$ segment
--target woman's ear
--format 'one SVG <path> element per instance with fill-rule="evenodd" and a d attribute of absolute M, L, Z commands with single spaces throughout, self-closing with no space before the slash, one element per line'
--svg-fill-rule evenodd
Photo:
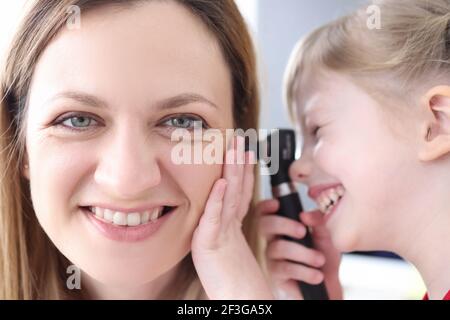
<path fill-rule="evenodd" d="M 422 98 L 422 105 L 426 110 L 427 116 L 427 120 L 423 127 L 422 136 L 419 152 L 419 159 L 422 161 L 431 161 L 442 157 L 450 153 L 450 86 L 436 86 L 429 90 Z"/>

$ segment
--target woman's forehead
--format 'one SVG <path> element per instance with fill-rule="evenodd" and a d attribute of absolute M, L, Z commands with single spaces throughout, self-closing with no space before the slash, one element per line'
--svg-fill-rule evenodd
<path fill-rule="evenodd" d="M 231 76 L 218 44 L 212 35 L 208 33 L 204 24 L 182 6 L 171 2 L 151 2 L 143 6 L 137 6 L 132 9 L 118 11 L 109 9 L 95 10 L 82 17 L 81 28 L 77 30 L 63 29 L 56 39 L 47 46 L 34 72 L 46 82 L 41 84 L 42 90 L 51 90 L 53 95 L 58 91 L 77 89 L 85 91 L 97 91 L 99 95 L 108 95 L 126 92 L 128 96 L 149 96 L 161 99 L 178 94 L 189 92 L 204 96 L 212 101 L 223 100 L 224 94 L 231 95 Z"/>

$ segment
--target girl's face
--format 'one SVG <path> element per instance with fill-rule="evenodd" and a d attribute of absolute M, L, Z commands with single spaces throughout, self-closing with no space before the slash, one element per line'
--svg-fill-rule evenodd
<path fill-rule="evenodd" d="M 304 183 L 308 186 L 309 195 L 326 215 L 326 222 L 336 246 L 342 251 L 387 249 L 393 247 L 403 230 L 407 230 L 411 226 L 410 215 L 417 210 L 417 186 L 425 177 L 420 171 L 414 142 L 418 134 L 411 119 L 403 119 L 403 135 L 397 135 L 390 126 L 400 127 L 400 123 L 393 123 L 395 117 L 390 115 L 372 97 L 346 77 L 331 72 L 318 78 L 306 77 L 298 82 L 296 102 L 297 106 L 297 121 L 300 126 L 303 141 L 301 158 L 293 163 L 290 169 L 292 179 Z M 332 198 L 334 204 L 330 205 Z"/>
<path fill-rule="evenodd" d="M 151 1 L 128 8 L 106 7 L 82 15 L 80 29 L 64 29 L 46 49 L 35 70 L 30 93 L 27 120 L 26 145 L 30 169 L 26 174 L 30 181 L 33 205 L 40 224 L 59 250 L 72 262 L 96 280 L 110 284 L 144 284 L 156 278 L 172 268 L 190 251 L 190 242 L 212 185 L 222 174 L 222 165 L 190 164 L 176 165 L 171 159 L 171 150 L 178 142 L 171 142 L 171 133 L 178 128 L 193 129 L 193 120 L 202 121 L 206 128 L 233 128 L 231 77 L 218 43 L 203 24 L 184 7 L 174 2 Z M 144 223 L 164 205 L 174 208 L 170 213 L 156 219 L 155 223 Z M 85 207 L 94 207 L 104 219 L 97 219 Z M 191 149 L 201 141 L 196 140 Z M 156 230 L 148 225 L 159 226 Z M 126 224 L 134 227 L 119 226 Z"/>

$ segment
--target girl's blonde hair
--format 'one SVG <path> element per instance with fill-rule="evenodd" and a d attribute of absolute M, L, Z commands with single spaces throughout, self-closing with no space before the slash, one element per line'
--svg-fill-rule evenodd
<path fill-rule="evenodd" d="M 450 73 L 450 0 L 382 0 L 376 1 L 354 13 L 343 17 L 319 28 L 298 43 L 291 56 L 285 75 L 285 100 L 291 119 L 294 119 L 292 111 L 298 90 L 297 80 L 309 70 L 328 70 L 343 73 L 351 76 L 377 98 L 382 98 L 387 95 L 391 98 L 400 98 L 411 97 L 411 92 L 430 81 L 448 81 Z M 373 23 L 379 18 L 380 25 Z"/>
<path fill-rule="evenodd" d="M 54 246 L 38 223 L 31 201 L 29 182 L 22 175 L 25 152 L 25 119 L 30 82 L 36 63 L 48 44 L 65 25 L 68 18 L 68 7 L 77 6 L 84 12 L 107 5 L 115 5 L 123 9 L 148 0 L 35 0 L 31 5 L 15 36 L 8 54 L 2 74 L 0 93 L 1 100 L 0 111 L 0 299 L 56 299 L 87 298 L 88 294 L 79 290 L 67 290 L 66 285 L 68 260 Z M 255 55 L 252 41 L 242 17 L 233 0 L 173 0 L 185 6 L 204 23 L 219 42 L 232 76 L 234 126 L 245 130 L 258 127 L 259 101 Z M 196 299 L 205 298 L 204 292 L 194 268 L 190 254 L 182 261 L 181 270 L 172 284 L 161 294 L 160 298 L 185 299 Z M 257 187 L 259 179 L 256 175 L 254 195 L 249 212 L 243 224 L 244 233 L 257 259 L 262 259 L 259 239 L 255 231 L 255 220 L 254 209 L 259 191 Z"/>

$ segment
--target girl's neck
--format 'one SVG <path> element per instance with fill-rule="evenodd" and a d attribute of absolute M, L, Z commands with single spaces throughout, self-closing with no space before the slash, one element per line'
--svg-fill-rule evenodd
<path fill-rule="evenodd" d="M 398 253 L 412 263 L 417 269 L 421 275 L 426 285 L 429 299 L 434 299 L 441 300 L 450 289 L 450 212 L 442 211 L 434 216 L 434 219 L 430 221 L 425 225 L 420 225 L 419 231 L 414 234 L 414 238 L 410 240 L 410 244 L 405 244 L 403 249 L 398 250 Z"/>

